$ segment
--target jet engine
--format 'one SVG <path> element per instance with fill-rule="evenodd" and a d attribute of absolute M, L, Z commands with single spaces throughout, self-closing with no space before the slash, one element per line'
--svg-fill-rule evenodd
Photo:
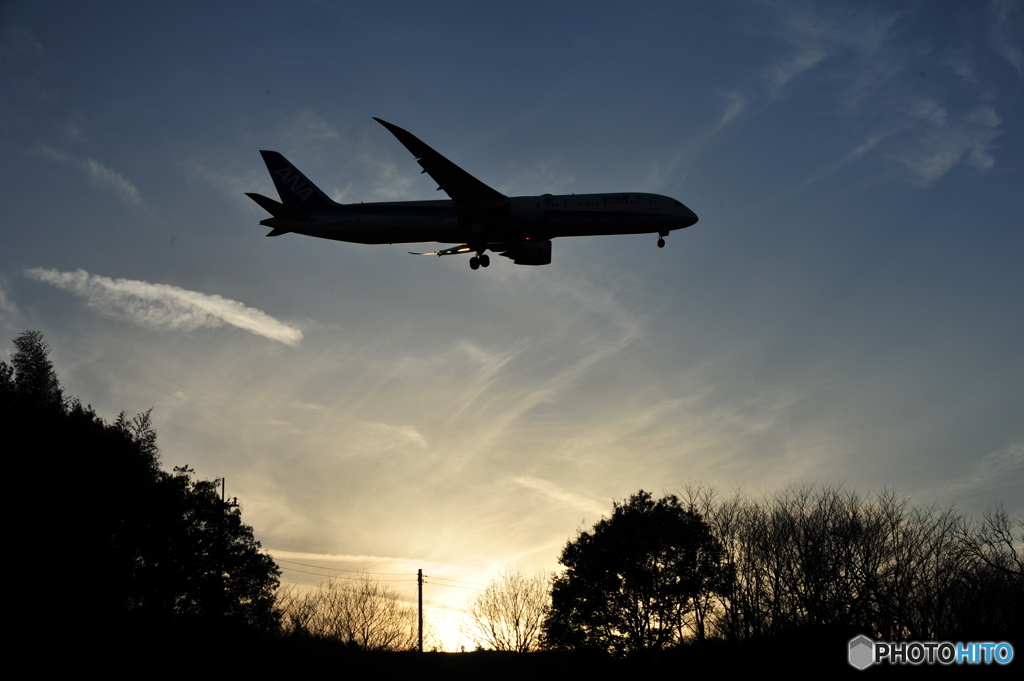
<path fill-rule="evenodd" d="M 503 256 L 511 258 L 516 265 L 531 265 L 535 266 L 551 264 L 551 257 L 552 245 L 550 240 L 540 240 L 538 241 L 528 241 L 513 243 L 510 248 L 502 253 Z"/>

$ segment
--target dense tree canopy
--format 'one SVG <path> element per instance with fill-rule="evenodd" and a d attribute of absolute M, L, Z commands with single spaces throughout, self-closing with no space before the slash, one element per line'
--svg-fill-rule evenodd
<path fill-rule="evenodd" d="M 551 613 L 545 624 L 545 640 L 549 646 L 576 649 L 597 649 L 619 654 L 661 648 L 680 641 L 688 628 L 692 628 L 696 602 L 704 592 L 722 590 L 729 584 L 729 572 L 722 567 L 723 549 L 699 515 L 684 508 L 674 495 L 655 500 L 642 490 L 624 502 L 615 504 L 611 517 L 600 520 L 590 532 L 582 532 L 565 546 L 559 562 L 567 569 L 553 581 Z"/>
<path fill-rule="evenodd" d="M 279 570 L 242 521 L 238 507 L 222 502 L 215 482 L 194 480 L 190 470 L 161 471 L 155 433 L 147 411 L 130 420 L 123 412 L 112 425 L 104 422 L 91 408 L 64 397 L 41 334 L 29 330 L 16 338 L 10 365 L 0 360 L 0 429 L 7 442 L 16 481 L 39 485 L 46 495 L 18 524 L 20 546 L 25 547 L 34 566 L 33 581 L 43 586 L 46 617 L 57 611 L 81 632 L 148 624 L 224 627 L 267 630 L 278 626 L 274 598 Z M 53 588 L 71 581 L 71 588 Z"/>

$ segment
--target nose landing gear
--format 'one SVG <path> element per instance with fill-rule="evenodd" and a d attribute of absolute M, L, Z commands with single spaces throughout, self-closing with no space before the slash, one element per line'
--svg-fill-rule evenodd
<path fill-rule="evenodd" d="M 479 256 L 475 256 L 471 257 L 470 261 L 470 265 L 471 269 L 476 270 L 481 267 L 485 268 L 489 266 L 490 262 L 490 257 L 486 254 L 480 254 Z"/>
<path fill-rule="evenodd" d="M 664 237 L 668 235 L 668 232 L 659 232 L 659 238 L 656 245 L 660 248 L 664 248 L 666 243 Z"/>

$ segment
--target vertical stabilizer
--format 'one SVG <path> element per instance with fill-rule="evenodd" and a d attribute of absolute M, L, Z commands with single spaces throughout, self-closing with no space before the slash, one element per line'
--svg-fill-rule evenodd
<path fill-rule="evenodd" d="M 339 205 L 328 197 L 296 168 L 280 153 L 274 151 L 260 150 L 277 190 L 284 205 L 307 214 L 314 213 L 322 213 L 335 211 Z"/>

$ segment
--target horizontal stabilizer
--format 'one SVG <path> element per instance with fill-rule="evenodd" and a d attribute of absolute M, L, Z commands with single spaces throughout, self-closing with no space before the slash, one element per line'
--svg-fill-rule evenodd
<path fill-rule="evenodd" d="M 274 229 L 264 236 L 272 237 L 279 236 L 284 234 L 291 233 L 287 230 L 279 229 Z"/>
<path fill-rule="evenodd" d="M 245 193 L 247 195 L 268 212 L 278 219 L 289 222 L 301 222 L 312 221 L 311 217 L 271 199 L 256 193 Z"/>

